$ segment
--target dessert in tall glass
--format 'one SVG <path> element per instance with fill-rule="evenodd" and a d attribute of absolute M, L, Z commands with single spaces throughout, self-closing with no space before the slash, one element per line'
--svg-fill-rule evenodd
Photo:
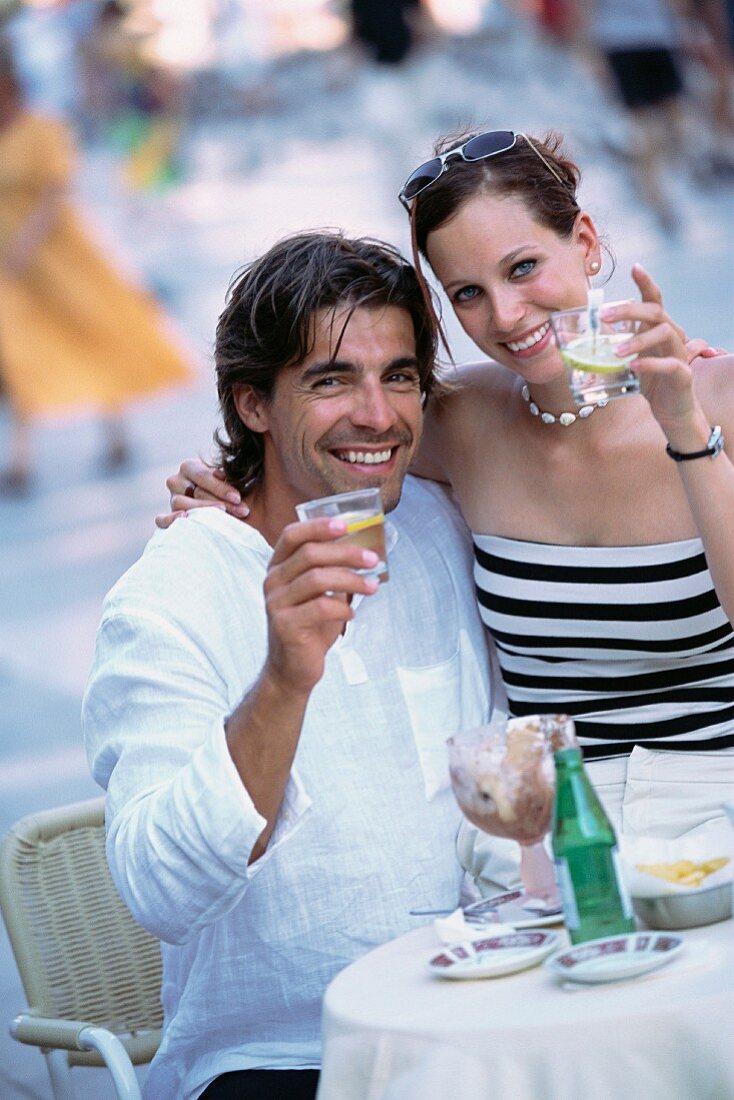
<path fill-rule="evenodd" d="M 560 905 L 552 862 L 542 841 L 550 829 L 555 791 L 554 751 L 573 740 L 573 724 L 565 715 L 539 715 L 508 720 L 504 726 L 492 725 L 458 734 L 448 740 L 449 766 L 452 786 L 459 805 L 468 820 L 483 832 L 517 841 L 521 847 L 521 877 L 528 899 L 538 899 L 549 910 Z"/>

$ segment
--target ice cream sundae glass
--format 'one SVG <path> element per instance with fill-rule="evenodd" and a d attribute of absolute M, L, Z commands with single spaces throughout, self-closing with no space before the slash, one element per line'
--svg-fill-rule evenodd
<path fill-rule="evenodd" d="M 469 821 L 485 833 L 515 840 L 521 845 L 521 878 L 528 898 L 537 899 L 548 909 L 560 905 L 552 863 L 542 840 L 550 828 L 555 790 L 555 772 L 553 754 L 558 748 L 575 743 L 573 722 L 564 715 L 537 715 L 523 718 L 510 719 L 501 725 L 494 724 L 458 734 L 448 740 L 450 776 L 454 792 L 460 807 Z"/>

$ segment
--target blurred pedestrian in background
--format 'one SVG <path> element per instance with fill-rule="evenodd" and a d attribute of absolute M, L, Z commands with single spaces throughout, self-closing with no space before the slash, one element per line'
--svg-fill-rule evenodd
<path fill-rule="evenodd" d="M 639 192 L 652 210 L 664 231 L 673 231 L 677 226 L 677 218 L 664 179 L 666 162 L 677 159 L 681 155 L 684 119 L 682 101 L 684 88 L 679 56 L 682 40 L 682 29 L 667 0 L 566 0 L 567 5 L 574 8 L 574 25 L 581 41 L 604 60 L 612 86 L 629 119 L 629 151 Z"/>
<path fill-rule="evenodd" d="M 407 57 L 414 42 L 416 18 L 421 14 L 421 0 L 350 0 L 350 10 L 354 37 L 378 64 L 398 64 Z"/>
<path fill-rule="evenodd" d="M 428 98 L 418 67 L 413 64 L 419 40 L 431 33 L 434 29 L 429 12 L 421 0 L 349 0 L 347 11 L 350 19 L 352 40 L 357 49 L 358 58 L 366 61 L 362 95 L 361 124 L 385 168 L 389 188 L 394 191 L 399 185 L 403 171 L 405 150 L 410 148 L 416 134 L 422 133 L 427 123 L 425 112 L 433 93 Z"/>
<path fill-rule="evenodd" d="M 539 26 L 552 38 L 563 44 L 568 44 L 574 35 L 576 27 L 576 13 L 573 0 L 537 0 L 535 15 Z"/>
<path fill-rule="evenodd" d="M 726 0 L 689 0 L 686 23 L 687 27 L 686 55 L 690 63 L 698 63 L 707 78 L 706 100 L 704 110 L 709 119 L 712 132 L 717 138 L 710 157 L 712 170 L 731 175 L 734 171 L 734 55 L 734 23 L 730 26 Z M 730 0 L 732 17 L 734 15 L 734 0 Z"/>
<path fill-rule="evenodd" d="M 80 41 L 79 58 L 83 89 L 85 129 L 91 135 L 107 139 L 125 155 L 125 178 L 132 187 L 144 189 L 160 188 L 179 181 L 182 174 L 180 154 L 185 95 L 185 83 L 171 67 L 162 65 L 153 54 L 152 43 L 157 28 L 152 18 L 147 25 L 131 24 L 129 7 L 121 0 L 103 0 L 87 33 Z"/>
<path fill-rule="evenodd" d="M 8 41 L 0 39 L 0 378 L 11 412 L 9 465 L 0 478 L 0 491 L 18 493 L 28 490 L 32 475 L 30 421 L 43 414 L 93 408 L 104 416 L 106 446 L 102 465 L 106 471 L 121 466 L 130 457 L 120 412 L 129 400 L 192 377 L 192 368 L 165 328 L 163 317 L 153 299 L 119 275 L 87 232 L 68 200 L 74 160 L 73 146 L 66 126 L 27 109 Z"/>
<path fill-rule="evenodd" d="M 92 140 L 107 140 L 117 121 L 125 111 L 130 96 L 129 77 L 119 58 L 120 27 L 125 15 L 125 10 L 120 0 L 104 0 L 96 9 L 86 32 L 77 43 L 77 56 L 81 95 L 80 123 L 84 137 Z"/>

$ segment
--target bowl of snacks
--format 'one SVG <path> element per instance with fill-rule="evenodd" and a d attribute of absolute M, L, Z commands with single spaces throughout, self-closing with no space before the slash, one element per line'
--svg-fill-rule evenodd
<path fill-rule="evenodd" d="M 648 928 L 658 930 L 678 930 L 706 925 L 732 917 L 732 882 L 726 882 L 709 888 L 696 888 L 686 893 L 673 893 L 651 897 L 632 897 L 633 908 L 636 914 Z M 682 860 L 677 862 L 687 866 L 691 861 Z M 684 868 L 684 874 L 695 873 Z M 676 864 L 666 866 L 675 869 Z"/>
<path fill-rule="evenodd" d="M 636 915 L 648 928 L 656 930 L 676 930 L 702 926 L 730 918 L 732 914 L 732 903 L 734 860 L 733 838 L 728 822 L 711 822 L 708 826 L 689 835 L 672 840 L 644 837 L 623 844 L 626 880 Z"/>

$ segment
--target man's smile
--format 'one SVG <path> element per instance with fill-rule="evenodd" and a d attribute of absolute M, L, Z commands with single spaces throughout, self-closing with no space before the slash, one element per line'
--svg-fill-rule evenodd
<path fill-rule="evenodd" d="M 397 448 L 393 447 L 369 450 L 363 446 L 353 448 L 334 449 L 329 452 L 343 462 L 353 465 L 362 464 L 372 466 L 388 464 Z"/>

